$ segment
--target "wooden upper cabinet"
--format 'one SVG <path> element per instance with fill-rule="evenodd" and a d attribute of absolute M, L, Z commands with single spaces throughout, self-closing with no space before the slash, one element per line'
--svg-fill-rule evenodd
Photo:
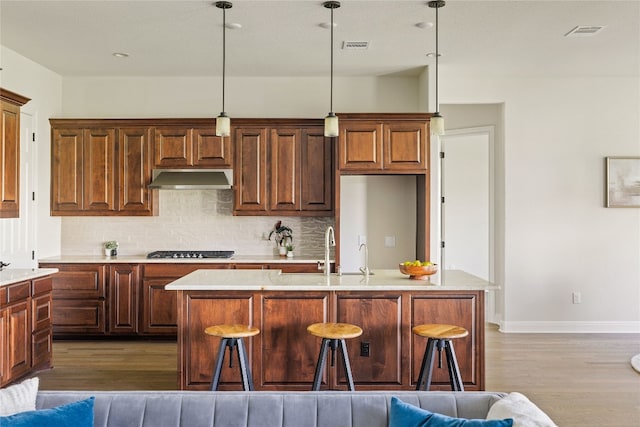
<path fill-rule="evenodd" d="M 30 100 L 29 99 L 9 91 L 0 88 L 0 218 L 15 218 L 19 217 L 20 170 L 20 107 Z"/>
<path fill-rule="evenodd" d="M 302 129 L 301 159 L 300 172 L 300 183 L 301 209 L 304 211 L 321 211 L 330 212 L 333 208 L 333 146 L 332 139 L 324 137 L 324 129 L 320 127 Z"/>
<path fill-rule="evenodd" d="M 143 126 L 121 127 L 101 127 L 94 124 L 107 124 L 103 121 L 93 121 L 52 119 L 51 156 L 51 214 L 60 216 L 69 215 L 81 216 L 86 215 L 154 215 L 157 211 L 157 191 L 149 191 L 148 186 L 151 180 L 151 164 L 153 133 L 152 128 Z"/>
<path fill-rule="evenodd" d="M 110 212 L 115 210 L 116 172 L 116 140 L 114 128 L 91 128 L 83 130 L 83 189 L 83 210 L 90 211 Z"/>
<path fill-rule="evenodd" d="M 238 128 L 234 130 L 235 149 L 234 188 L 234 211 L 239 212 L 247 211 L 252 212 L 266 212 L 268 207 L 267 200 L 267 128 L 246 128 Z"/>
<path fill-rule="evenodd" d="M 428 168 L 428 116 L 424 114 L 405 114 L 401 115 L 387 114 L 361 114 L 362 118 L 357 118 L 358 114 L 352 114 L 346 119 L 341 121 L 340 127 L 338 168 L 342 171 L 356 171 L 366 173 L 424 173 Z"/>
<path fill-rule="evenodd" d="M 194 128 L 183 126 L 156 127 L 155 134 L 155 157 L 154 166 L 160 168 L 193 167 L 232 168 L 232 151 L 230 138 L 215 136 L 215 127 L 200 127 Z"/>
<path fill-rule="evenodd" d="M 52 128 L 51 171 L 51 215 L 78 212 L 83 211 L 83 128 L 64 128 L 58 129 Z"/>
<path fill-rule="evenodd" d="M 118 168 L 119 186 L 118 211 L 134 213 L 139 212 L 151 212 L 158 206 L 154 199 L 158 192 L 147 189 L 151 179 L 151 152 L 152 148 L 151 137 L 151 129 L 145 127 L 120 128 L 118 134 L 119 157 Z"/>

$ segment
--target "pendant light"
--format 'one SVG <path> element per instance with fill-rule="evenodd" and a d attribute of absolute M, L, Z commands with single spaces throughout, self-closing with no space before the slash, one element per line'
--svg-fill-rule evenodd
<path fill-rule="evenodd" d="M 330 111 L 324 121 L 324 137 L 337 137 L 339 134 L 339 127 L 338 118 L 333 111 L 333 61 L 334 57 L 333 53 L 334 41 L 334 24 L 333 20 L 334 10 L 340 7 L 340 2 L 336 1 L 325 1 L 322 6 L 331 10 L 331 66 L 330 89 Z"/>
<path fill-rule="evenodd" d="M 435 64 L 435 108 L 436 110 L 430 120 L 430 125 L 431 133 L 435 135 L 445 135 L 444 120 L 439 111 L 439 100 L 438 96 L 439 76 L 439 55 L 438 12 L 439 8 L 444 7 L 446 3 L 444 0 L 433 0 L 428 2 L 428 6 L 431 8 L 435 8 L 436 14 L 436 21 L 435 25 L 436 39 Z"/>
<path fill-rule="evenodd" d="M 223 54 L 222 63 L 223 67 L 222 72 L 222 110 L 216 120 L 216 136 L 226 137 L 230 135 L 230 120 L 225 111 L 225 83 L 226 61 L 226 9 L 232 8 L 232 3 L 227 1 L 216 1 L 215 6 L 223 11 Z"/>

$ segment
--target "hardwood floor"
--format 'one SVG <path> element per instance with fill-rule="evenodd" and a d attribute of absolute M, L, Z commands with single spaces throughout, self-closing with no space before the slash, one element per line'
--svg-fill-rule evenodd
<path fill-rule="evenodd" d="M 634 354 L 640 353 L 640 334 L 501 334 L 493 325 L 486 329 L 486 389 L 507 392 L 516 391 L 524 394 L 541 408 L 561 427 L 576 426 L 638 427 L 640 418 L 640 375 L 631 368 L 629 361 Z M 42 390 L 164 390 L 177 388 L 177 363 L 176 344 L 171 342 L 125 341 L 54 341 L 54 369 L 39 372 Z"/>

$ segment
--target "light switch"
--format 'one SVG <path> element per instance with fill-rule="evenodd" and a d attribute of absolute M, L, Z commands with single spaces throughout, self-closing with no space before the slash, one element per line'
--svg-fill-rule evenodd
<path fill-rule="evenodd" d="M 384 246 L 390 248 L 395 248 L 396 246 L 396 237 L 394 236 L 385 236 L 384 241 Z"/>

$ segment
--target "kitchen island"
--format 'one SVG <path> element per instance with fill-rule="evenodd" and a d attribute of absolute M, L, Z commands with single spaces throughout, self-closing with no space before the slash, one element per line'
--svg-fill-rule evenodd
<path fill-rule="evenodd" d="M 411 327 L 424 323 L 447 323 L 464 327 L 470 332 L 467 337 L 454 341 L 465 390 L 484 390 L 484 310 L 485 292 L 498 288 L 493 284 L 461 271 L 452 270 L 438 273 L 426 281 L 412 280 L 395 270 L 376 270 L 372 276 L 281 273 L 277 270 L 197 270 L 166 285 L 165 290 L 177 291 L 178 307 L 178 364 L 180 388 L 186 390 L 203 390 L 209 387 L 219 339 L 204 334 L 204 328 L 215 324 L 228 323 L 248 324 L 259 328 L 261 333 L 246 342 L 256 390 L 311 390 L 321 340 L 307 333 L 306 326 L 319 322 L 336 322 L 353 323 L 363 328 L 363 335 L 347 342 L 356 389 L 362 389 L 414 390 L 427 339 L 412 335 Z M 346 380 L 340 364 L 327 367 L 323 375 L 322 388 L 346 390 Z M 241 389 L 240 377 L 236 361 L 233 366 L 223 370 L 219 389 Z M 434 368 L 432 389 L 448 389 L 446 363 L 443 369 Z"/>

